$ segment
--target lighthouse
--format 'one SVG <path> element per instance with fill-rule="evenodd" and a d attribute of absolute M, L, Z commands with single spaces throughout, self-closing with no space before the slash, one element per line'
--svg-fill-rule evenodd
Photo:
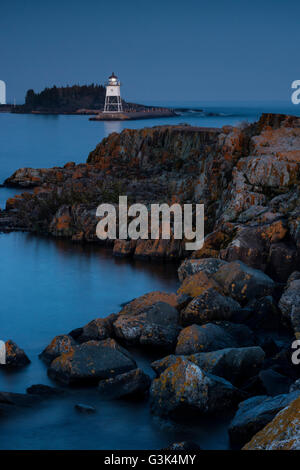
<path fill-rule="evenodd" d="M 123 112 L 120 90 L 120 88 L 121 84 L 117 77 L 113 72 L 112 74 L 109 78 L 106 84 L 106 93 L 104 109 L 104 113 Z"/>
<path fill-rule="evenodd" d="M 0 80 L 0 105 L 5 105 L 6 103 L 6 85 L 4 81 Z"/>

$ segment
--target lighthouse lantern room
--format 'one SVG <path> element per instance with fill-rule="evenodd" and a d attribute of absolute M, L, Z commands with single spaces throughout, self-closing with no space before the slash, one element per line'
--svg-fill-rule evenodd
<path fill-rule="evenodd" d="M 105 85 L 106 85 L 106 93 L 104 109 L 104 113 L 121 112 L 123 112 L 121 96 L 120 92 L 120 88 L 121 84 L 117 77 L 116 77 L 114 73 L 112 73 Z"/>

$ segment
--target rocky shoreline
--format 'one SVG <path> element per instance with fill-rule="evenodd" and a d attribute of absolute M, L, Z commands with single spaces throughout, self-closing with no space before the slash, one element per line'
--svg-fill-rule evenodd
<path fill-rule="evenodd" d="M 235 413 L 228 430 L 232 447 L 251 449 L 300 449 L 299 366 L 292 363 L 292 344 L 300 335 L 300 118 L 281 115 L 263 115 L 257 123 L 238 127 L 225 126 L 221 129 L 199 128 L 187 126 L 163 126 L 139 130 L 125 130 L 119 134 L 113 133 L 101 142 L 89 156 L 86 164 L 75 165 L 71 161 L 61 168 L 41 169 L 21 168 L 5 181 L 6 185 L 34 189 L 8 200 L 4 211 L 0 211 L 0 230 L 23 230 L 67 238 L 76 243 L 100 243 L 96 236 L 96 207 L 102 202 L 117 203 L 119 194 L 126 194 L 131 202 L 204 203 L 206 218 L 206 235 L 203 249 L 191 253 L 185 251 L 184 240 L 117 240 L 109 243 L 115 256 L 181 260 L 178 275 L 181 285 L 173 294 L 158 292 L 149 293 L 125 305 L 120 312 L 95 320 L 68 333 L 59 334 L 39 356 L 47 364 L 49 377 L 70 387 L 82 383 L 98 387 L 99 395 L 114 398 L 145 395 L 152 414 L 175 420 L 191 411 L 200 416 L 214 416 L 225 413 Z M 137 366 L 135 359 L 127 349 L 132 346 L 140 349 L 157 351 L 162 358 L 151 364 L 157 376 L 153 381 Z"/>

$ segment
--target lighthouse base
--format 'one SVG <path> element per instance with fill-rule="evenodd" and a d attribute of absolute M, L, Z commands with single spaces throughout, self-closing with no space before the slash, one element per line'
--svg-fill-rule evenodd
<path fill-rule="evenodd" d="M 149 110 L 126 112 L 111 112 L 113 113 L 106 112 L 102 112 L 88 119 L 94 121 L 117 121 L 130 120 L 149 119 L 167 117 L 173 117 L 178 115 L 172 110 L 166 109 L 159 109 L 155 110 Z"/>

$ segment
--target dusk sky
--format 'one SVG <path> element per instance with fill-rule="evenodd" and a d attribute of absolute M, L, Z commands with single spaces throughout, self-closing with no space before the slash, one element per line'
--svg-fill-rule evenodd
<path fill-rule="evenodd" d="M 23 102 L 26 90 L 30 88 L 40 92 L 46 86 L 74 84 L 103 83 L 113 70 L 119 76 L 123 85 L 122 91 L 124 99 L 141 102 L 163 101 L 220 101 L 289 100 L 291 82 L 300 78 L 299 50 L 300 40 L 300 0 L 226 0 L 180 0 L 131 0 L 125 1 L 79 0 L 0 0 L 1 11 L 0 28 L 0 47 L 1 59 L 0 78 L 7 83 L 7 100 L 11 102 L 15 96 L 18 103 Z"/>

